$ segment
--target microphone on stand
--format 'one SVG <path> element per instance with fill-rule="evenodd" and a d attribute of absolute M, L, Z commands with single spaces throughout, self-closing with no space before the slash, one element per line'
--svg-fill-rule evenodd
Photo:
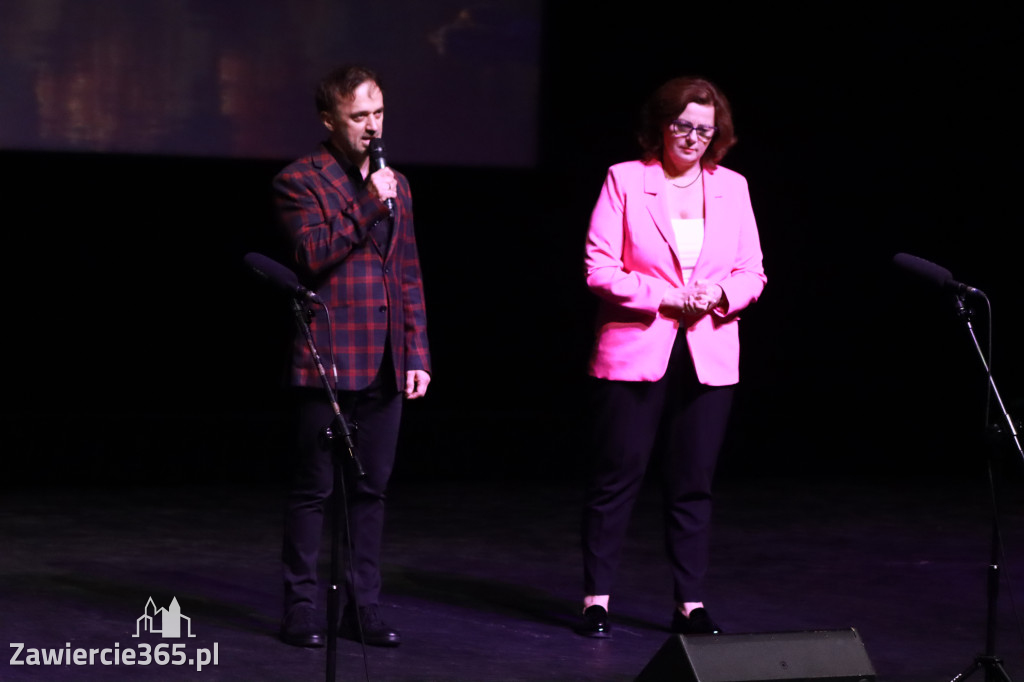
<path fill-rule="evenodd" d="M 301 285 L 296 274 L 288 268 L 261 254 L 254 252 L 249 252 L 242 260 L 259 276 L 291 296 L 319 305 L 323 305 L 323 301 L 316 293 Z"/>
<path fill-rule="evenodd" d="M 384 156 L 384 144 L 381 138 L 375 137 L 369 142 L 370 174 L 387 166 Z M 393 218 L 395 211 L 395 201 L 391 198 L 387 198 L 386 203 L 389 212 Z"/>
<path fill-rule="evenodd" d="M 983 291 L 953 279 L 952 274 L 949 270 L 924 259 L 905 253 L 897 253 L 893 259 L 894 265 L 924 280 L 933 286 L 952 292 L 959 297 L 971 295 L 986 298 Z"/>

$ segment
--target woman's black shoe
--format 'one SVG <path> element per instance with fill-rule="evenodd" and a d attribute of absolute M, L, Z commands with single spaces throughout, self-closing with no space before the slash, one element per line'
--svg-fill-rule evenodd
<path fill-rule="evenodd" d="M 684 615 L 677 609 L 674 610 L 672 619 L 671 628 L 673 633 L 693 635 L 691 634 L 721 634 L 721 630 L 717 624 L 713 621 L 707 611 L 702 607 L 691 611 L 688 617 Z"/>
<path fill-rule="evenodd" d="M 599 605 L 593 605 L 586 608 L 583 612 L 581 621 L 574 629 L 577 634 L 594 638 L 607 638 L 611 636 L 611 629 L 607 610 L 603 607 Z"/>

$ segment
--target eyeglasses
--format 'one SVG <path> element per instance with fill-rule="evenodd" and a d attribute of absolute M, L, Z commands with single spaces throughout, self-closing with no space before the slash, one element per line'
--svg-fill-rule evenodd
<path fill-rule="evenodd" d="M 695 126 L 690 122 L 682 120 L 675 120 L 669 123 L 669 129 L 675 137 L 687 137 L 694 130 L 699 138 L 706 141 L 712 139 L 719 129 L 715 126 L 705 126 L 703 125 Z"/>

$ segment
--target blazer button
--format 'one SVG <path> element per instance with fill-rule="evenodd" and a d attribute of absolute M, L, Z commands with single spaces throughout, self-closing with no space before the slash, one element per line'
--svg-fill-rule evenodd
<path fill-rule="evenodd" d="M 382 313 L 387 311 L 387 306 L 385 305 L 381 305 L 379 308 L 379 312 L 383 312 Z"/>

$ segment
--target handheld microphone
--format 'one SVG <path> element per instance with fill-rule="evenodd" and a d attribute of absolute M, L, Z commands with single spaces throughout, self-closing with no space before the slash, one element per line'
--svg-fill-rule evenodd
<path fill-rule="evenodd" d="M 244 262 L 259 276 L 291 296 L 305 300 L 318 305 L 323 305 L 322 299 L 314 292 L 301 285 L 296 274 L 286 267 L 259 253 L 252 252 L 243 257 Z"/>
<path fill-rule="evenodd" d="M 384 156 L 384 144 L 381 138 L 375 137 L 369 142 L 370 174 L 376 171 L 385 168 L 387 165 Z M 387 198 L 386 203 L 389 213 L 394 217 L 395 209 L 395 201 L 391 198 Z"/>
<path fill-rule="evenodd" d="M 926 260 L 906 253 L 897 253 L 893 259 L 894 265 L 926 281 L 933 286 L 949 291 L 960 297 L 969 295 L 982 297 L 986 297 L 983 291 L 952 279 L 952 274 L 949 270 Z"/>

